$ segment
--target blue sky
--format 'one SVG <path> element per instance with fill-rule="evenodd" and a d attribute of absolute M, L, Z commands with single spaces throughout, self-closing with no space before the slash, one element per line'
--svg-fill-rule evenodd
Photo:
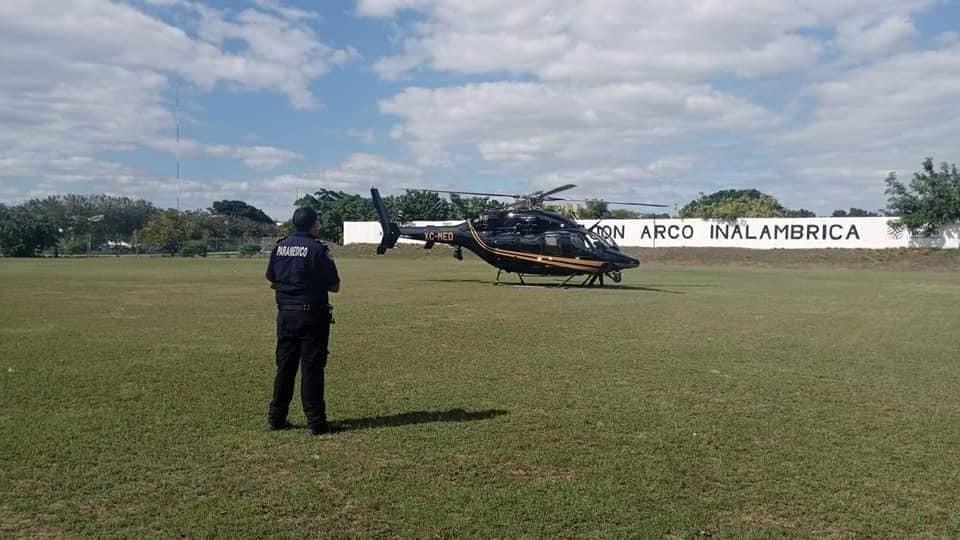
<path fill-rule="evenodd" d="M 526 191 L 568 182 L 580 185 L 574 195 L 651 201 L 681 206 L 701 192 L 753 186 L 776 196 L 785 204 L 825 213 L 852 206 L 874 209 L 884 206 L 883 179 L 890 170 L 909 176 L 926 156 L 954 162 L 960 137 L 960 8 L 957 3 L 931 0 L 656 0 L 645 2 L 618 0 L 499 0 L 219 1 L 165 0 L 32 2 L 13 0 L 0 6 L 0 203 L 57 193 L 107 193 L 147 198 L 164 207 L 176 206 L 175 155 L 181 156 L 182 208 L 202 208 L 221 198 L 248 200 L 280 219 L 290 212 L 297 193 L 324 188 L 363 192 L 375 185 L 389 192 L 409 187 Z M 179 86 L 182 142 L 175 144 L 175 94 Z"/>

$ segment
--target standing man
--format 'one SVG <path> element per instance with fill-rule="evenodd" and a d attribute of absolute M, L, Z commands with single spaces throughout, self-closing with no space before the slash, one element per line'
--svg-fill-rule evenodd
<path fill-rule="evenodd" d="M 318 239 L 319 227 L 317 212 L 311 208 L 298 208 L 293 215 L 294 233 L 279 240 L 272 251 L 265 275 L 274 290 L 278 307 L 276 361 L 277 367 L 272 400 L 269 407 L 268 423 L 272 431 L 291 427 L 286 417 L 293 394 L 298 364 L 301 368 L 301 398 L 310 431 L 313 435 L 329 433 L 324 400 L 324 371 L 328 355 L 329 332 L 332 320 L 332 308 L 329 304 L 328 292 L 339 292 L 340 282 L 338 272 L 327 246 Z"/>

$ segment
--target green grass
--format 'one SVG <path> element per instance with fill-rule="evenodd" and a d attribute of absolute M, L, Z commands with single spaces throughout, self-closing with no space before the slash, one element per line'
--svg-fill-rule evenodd
<path fill-rule="evenodd" d="M 71 536 L 409 536 L 874 537 L 960 537 L 960 368 L 958 346 L 960 281 L 953 272 L 649 266 L 627 273 L 621 291 L 492 287 L 493 271 L 475 260 L 386 258 L 340 257 L 345 292 L 338 296 L 328 375 L 328 412 L 352 429 L 318 440 L 302 429 L 273 433 L 264 429 L 273 365 L 274 311 L 261 259 L 181 260 L 164 259 L 0 260 L 0 537 Z M 297 402 L 291 419 L 304 423 Z"/>

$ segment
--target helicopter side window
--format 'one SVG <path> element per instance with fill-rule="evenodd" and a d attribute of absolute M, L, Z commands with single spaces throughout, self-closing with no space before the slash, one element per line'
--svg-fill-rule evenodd
<path fill-rule="evenodd" d="M 548 233 L 544 235 L 544 254 L 548 255 L 568 257 L 574 257 L 584 255 L 588 255 L 592 250 L 592 244 L 583 236 L 566 232 L 561 233 Z"/>
<path fill-rule="evenodd" d="M 549 255 L 561 255 L 561 235 L 557 234 L 549 233 L 544 236 L 544 254 Z"/>
<path fill-rule="evenodd" d="M 573 237 L 568 233 L 550 233 L 545 236 L 545 248 L 544 253 L 548 255 L 570 257 L 577 256 L 577 251 Z"/>
<path fill-rule="evenodd" d="M 586 251 L 588 249 L 583 237 L 574 234 L 570 236 L 570 243 L 572 248 L 571 251 L 576 252 Z"/>

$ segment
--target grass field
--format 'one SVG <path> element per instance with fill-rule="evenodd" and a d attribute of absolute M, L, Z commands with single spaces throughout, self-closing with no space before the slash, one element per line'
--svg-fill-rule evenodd
<path fill-rule="evenodd" d="M 81 536 L 238 537 L 281 536 L 611 537 L 959 537 L 960 525 L 960 281 L 955 273 L 872 269 L 741 267 L 654 264 L 628 273 L 620 290 L 491 287 L 495 272 L 473 259 L 460 264 L 448 257 L 393 254 L 383 258 L 341 256 L 344 292 L 338 296 L 328 377 L 328 412 L 346 431 L 314 439 L 304 430 L 266 432 L 264 416 L 272 378 L 275 314 L 260 259 L 184 260 L 164 259 L 0 260 L 0 537 Z M 303 423 L 297 402 L 291 419 Z"/>

